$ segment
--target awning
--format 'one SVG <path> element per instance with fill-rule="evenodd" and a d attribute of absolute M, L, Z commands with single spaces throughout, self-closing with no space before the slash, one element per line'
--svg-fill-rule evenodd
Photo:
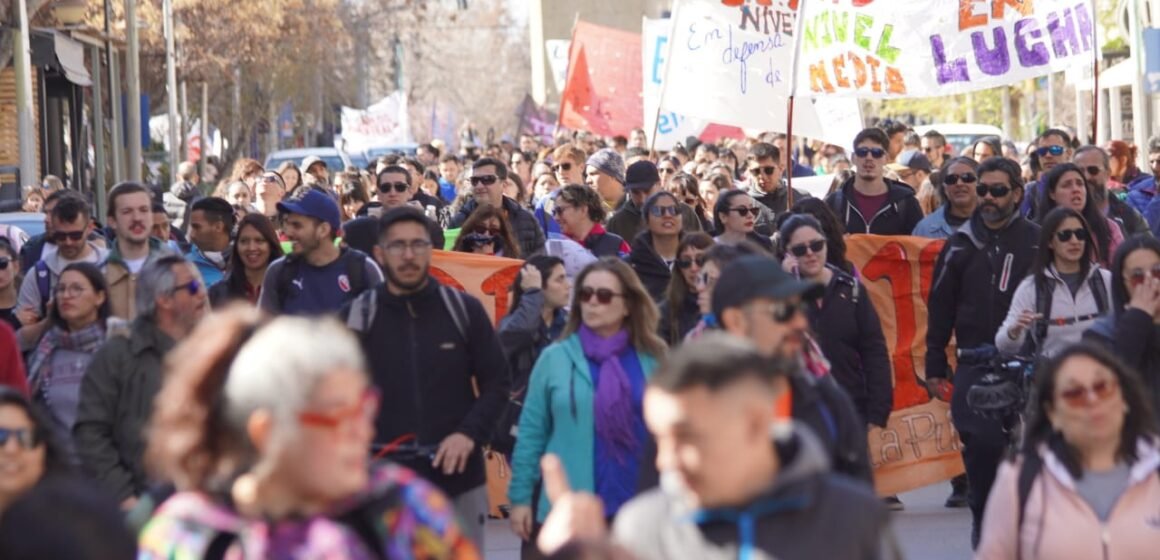
<path fill-rule="evenodd" d="M 85 65 L 84 44 L 56 31 L 50 30 L 34 30 L 31 36 L 30 41 L 32 49 L 32 61 L 34 65 L 50 67 L 60 72 L 67 79 L 74 84 L 84 87 L 88 87 L 92 85 L 91 75 Z"/>

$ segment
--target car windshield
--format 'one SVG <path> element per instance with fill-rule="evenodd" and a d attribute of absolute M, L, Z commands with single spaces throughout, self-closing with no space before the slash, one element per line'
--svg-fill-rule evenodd
<path fill-rule="evenodd" d="M 326 165 L 331 175 L 337 172 L 345 170 L 345 164 L 339 156 L 335 155 L 329 156 L 319 156 Z M 275 169 L 284 162 L 289 161 L 300 169 L 303 158 L 274 157 L 270 159 L 265 167 L 268 169 Z"/>

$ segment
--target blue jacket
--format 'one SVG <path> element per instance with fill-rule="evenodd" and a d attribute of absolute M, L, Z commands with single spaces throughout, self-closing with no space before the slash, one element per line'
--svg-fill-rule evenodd
<path fill-rule="evenodd" d="M 1145 214 L 1150 202 L 1154 199 L 1157 187 L 1156 178 L 1150 175 L 1141 175 L 1127 185 L 1126 194 L 1126 202 L 1142 214 Z"/>
<path fill-rule="evenodd" d="M 533 369 L 526 398 L 519 422 L 519 430 L 512 462 L 512 478 L 508 492 L 511 505 L 531 505 L 533 489 L 540 478 L 540 458 L 549 452 L 560 458 L 572 487 L 578 491 L 595 492 L 595 427 L 593 409 L 595 391 L 587 359 L 584 354 L 578 333 L 549 346 L 542 352 Z M 637 356 L 646 379 L 651 376 L 657 365 L 655 357 L 637 351 Z M 541 493 L 536 509 L 538 521 L 543 521 L 551 508 L 545 492 Z"/>
<path fill-rule="evenodd" d="M 915 227 L 912 233 L 915 236 L 934 239 L 947 239 L 959 228 L 951 226 L 947 221 L 945 215 L 946 209 L 946 204 L 936 209 L 920 221 Z"/>
<path fill-rule="evenodd" d="M 203 286 L 207 287 L 215 285 L 223 279 L 225 274 L 224 268 L 220 268 L 205 256 L 196 245 L 192 245 L 186 258 L 196 266 L 202 278 Z"/>

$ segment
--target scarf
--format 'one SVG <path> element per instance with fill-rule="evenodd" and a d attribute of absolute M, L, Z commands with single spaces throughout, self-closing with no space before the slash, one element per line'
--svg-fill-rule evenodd
<path fill-rule="evenodd" d="M 637 443 L 634 431 L 633 407 L 630 401 L 631 391 L 627 376 L 618 357 L 629 349 L 629 336 L 627 330 L 623 329 L 608 338 L 603 338 L 582 324 L 578 332 L 584 355 L 598 364 L 599 376 L 594 399 L 594 416 L 596 433 L 599 438 L 610 443 L 610 447 L 620 461 L 630 453 Z"/>
<path fill-rule="evenodd" d="M 104 322 L 99 320 L 76 331 L 70 332 L 59 326 L 54 326 L 42 336 L 31 356 L 29 362 L 29 386 L 34 395 L 42 383 L 51 377 L 52 354 L 57 350 L 72 350 L 90 354 L 94 353 L 105 340 L 106 335 Z"/>

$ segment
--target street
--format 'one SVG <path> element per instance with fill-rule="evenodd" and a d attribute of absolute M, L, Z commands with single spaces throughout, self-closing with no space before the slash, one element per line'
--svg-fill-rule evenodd
<path fill-rule="evenodd" d="M 901 543 L 905 559 L 964 560 L 971 558 L 969 542 L 970 514 L 968 509 L 945 509 L 943 503 L 950 491 L 949 483 L 941 483 L 908 493 L 899 495 L 907 510 L 894 514 L 895 524 L 894 529 Z M 488 526 L 486 560 L 519 560 L 519 542 L 511 532 L 506 520 L 490 520 Z"/>

